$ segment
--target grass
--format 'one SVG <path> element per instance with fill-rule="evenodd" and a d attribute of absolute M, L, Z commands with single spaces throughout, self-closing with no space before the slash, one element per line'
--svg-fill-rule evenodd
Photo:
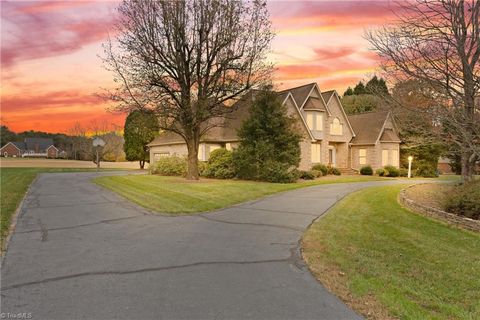
<path fill-rule="evenodd" d="M 303 243 L 303 255 L 315 276 L 331 290 L 359 312 L 372 319 L 387 319 L 391 318 L 412 319 L 480 319 L 480 278 L 478 274 L 480 267 L 480 234 L 460 230 L 411 212 L 401 207 L 396 200 L 402 185 L 370 188 L 351 194 L 329 211 L 327 215 L 313 224 L 304 236 Z"/>
<path fill-rule="evenodd" d="M 379 180 L 385 180 L 385 178 L 362 176 L 326 177 L 315 180 L 289 184 L 280 184 L 249 181 L 201 179 L 200 181 L 191 182 L 179 177 L 168 177 L 152 175 L 131 175 L 129 176 L 112 176 L 95 178 L 94 182 L 113 191 L 138 204 L 152 211 L 175 214 L 185 214 L 215 210 L 249 200 L 255 199 L 275 193 L 315 185 L 333 183 L 356 182 Z"/>
<path fill-rule="evenodd" d="M 10 226 L 12 217 L 16 209 L 23 198 L 29 186 L 37 175 L 37 174 L 47 172 L 69 172 L 92 171 L 96 169 L 68 168 L 0 168 L 0 200 L 1 204 L 0 215 L 0 245 L 2 249 Z"/>

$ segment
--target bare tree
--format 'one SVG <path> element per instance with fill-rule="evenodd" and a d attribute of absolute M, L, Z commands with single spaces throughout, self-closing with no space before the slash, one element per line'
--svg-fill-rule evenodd
<path fill-rule="evenodd" d="M 232 112 L 234 101 L 238 99 L 251 88 L 266 81 L 271 73 L 271 67 L 265 60 L 273 36 L 265 0 L 246 1 L 224 0 L 192 0 L 184 1 L 124 0 L 118 8 L 120 14 L 116 39 L 105 44 L 105 55 L 104 59 L 107 69 L 113 72 L 115 80 L 119 85 L 116 89 L 107 93 L 107 97 L 117 102 L 116 109 L 122 111 L 130 111 L 134 109 L 153 109 L 158 116 L 161 130 L 176 133 L 185 140 L 188 151 L 188 168 L 187 179 L 199 179 L 197 159 L 200 138 L 212 128 L 221 123 L 220 119 Z"/>
<path fill-rule="evenodd" d="M 480 2 L 476 0 L 414 0 L 406 2 L 399 2 L 396 10 L 398 19 L 392 25 L 386 25 L 379 29 L 367 32 L 366 37 L 383 60 L 382 66 L 386 74 L 400 80 L 417 79 L 430 86 L 439 95 L 448 100 L 437 112 L 445 129 L 443 136 L 447 143 L 455 143 L 461 151 L 462 163 L 462 177 L 465 182 L 472 180 L 476 161 L 480 160 L 480 134 L 478 116 L 479 109 L 474 100 L 479 95 L 480 83 L 480 27 L 479 22 Z"/>

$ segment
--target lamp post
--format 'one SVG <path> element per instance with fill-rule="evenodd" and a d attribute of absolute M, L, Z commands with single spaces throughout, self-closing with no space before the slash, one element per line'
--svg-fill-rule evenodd
<path fill-rule="evenodd" d="M 409 156 L 408 159 L 408 178 L 411 178 L 411 168 L 413 157 L 414 156 Z"/>
<path fill-rule="evenodd" d="M 99 149 L 100 147 L 104 147 L 106 143 L 105 142 L 104 140 L 98 137 L 97 137 L 93 139 L 93 146 L 96 150 L 96 157 L 97 173 L 99 170 L 100 166 Z"/>

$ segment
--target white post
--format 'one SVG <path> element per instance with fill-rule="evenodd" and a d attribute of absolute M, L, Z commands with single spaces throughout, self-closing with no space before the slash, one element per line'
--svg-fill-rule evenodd
<path fill-rule="evenodd" d="M 408 178 L 411 178 L 411 167 L 413 158 L 414 157 L 410 156 L 408 158 L 409 165 L 408 163 Z"/>

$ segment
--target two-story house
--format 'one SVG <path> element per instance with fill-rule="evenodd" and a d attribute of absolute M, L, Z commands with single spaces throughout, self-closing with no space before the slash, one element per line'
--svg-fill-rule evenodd
<path fill-rule="evenodd" d="M 371 165 L 374 169 L 387 165 L 399 166 L 399 142 L 398 131 L 389 112 L 374 112 L 351 116 L 346 115 L 337 92 L 333 90 L 322 93 L 316 83 L 305 85 L 285 90 L 278 93 L 278 98 L 281 103 L 286 106 L 290 115 L 297 119 L 298 125 L 304 137 L 300 144 L 301 150 L 301 160 L 299 168 L 303 170 L 309 170 L 314 164 L 321 163 L 337 167 L 341 169 L 351 169 L 358 170 L 365 165 Z M 236 147 L 239 142 L 237 131 L 249 114 L 249 107 L 256 94 L 252 91 L 238 101 L 234 112 L 226 117 L 219 126 L 209 131 L 201 140 L 199 148 L 199 160 L 206 161 L 211 151 L 223 147 L 230 150 Z M 160 157 L 172 155 L 187 155 L 187 149 L 185 142 L 179 135 L 169 132 L 164 132 L 149 144 L 151 165 Z"/>

